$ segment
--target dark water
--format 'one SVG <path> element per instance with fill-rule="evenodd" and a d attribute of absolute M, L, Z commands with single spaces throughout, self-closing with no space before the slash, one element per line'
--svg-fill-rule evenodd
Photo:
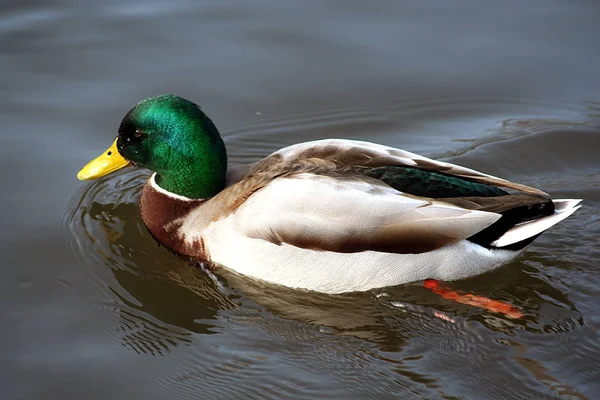
<path fill-rule="evenodd" d="M 0 6 L 1 104 L 2 272 L 0 287 L 0 386 L 2 399 L 364 398 L 600 398 L 600 176 L 600 6 L 595 2 L 534 1 L 474 2 L 298 1 L 198 2 L 182 1 L 76 1 L 6 3 Z M 110 144 L 122 116 L 137 100 L 161 93 L 173 93 L 198 101 L 222 130 L 232 162 L 251 162 L 283 146 L 312 139 L 335 137 L 369 140 L 446 159 L 544 189 L 556 197 L 585 198 L 583 209 L 538 239 L 518 261 L 482 276 L 449 284 L 452 288 L 509 302 L 526 314 L 518 320 L 445 300 L 416 284 L 342 296 L 311 295 L 264 285 L 234 276 L 214 276 L 186 264 L 155 244 L 141 222 L 135 201 L 147 171 L 130 171 L 87 185 L 75 180 L 78 169 Z M 443 311 L 454 323 L 433 316 Z"/>

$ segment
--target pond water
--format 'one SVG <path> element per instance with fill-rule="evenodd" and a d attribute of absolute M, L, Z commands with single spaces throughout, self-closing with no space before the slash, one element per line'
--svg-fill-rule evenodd
<path fill-rule="evenodd" d="M 193 1 L 57 1 L 51 4 L 34 1 L 0 5 L 0 43 L 3 72 L 0 102 L 1 133 L 2 232 L 3 274 L 0 285 L 0 385 L 3 399 L 357 398 L 573 398 L 600 398 L 600 175 L 600 6 L 591 2 L 533 1 L 476 2 L 416 1 L 241 2 Z M 302 141 L 333 137 L 374 141 L 454 162 L 545 190 L 555 197 L 584 198 L 584 206 L 574 215 L 538 238 L 516 262 L 475 278 L 447 283 L 449 287 L 516 305 L 525 316 L 516 319 L 440 298 L 417 283 L 363 293 L 330 296 L 283 289 L 229 274 L 215 276 L 198 265 L 187 264 L 154 242 L 140 220 L 136 201 L 148 171 L 130 170 L 89 184 L 76 181 L 78 169 L 110 145 L 123 114 L 140 99 L 163 93 L 174 93 L 199 103 L 222 131 L 232 163 L 252 162 L 279 148 Z"/>

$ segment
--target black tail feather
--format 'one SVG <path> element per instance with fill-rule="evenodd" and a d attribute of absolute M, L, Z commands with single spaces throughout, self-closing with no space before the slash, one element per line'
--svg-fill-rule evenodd
<path fill-rule="evenodd" d="M 487 248 L 496 248 L 491 244 L 500 237 L 517 224 L 534 220 L 551 215 L 555 212 L 555 205 L 549 198 L 546 202 L 518 207 L 501 212 L 502 217 L 495 223 L 478 233 L 466 239 Z M 502 247 L 502 249 L 513 250 L 520 250 L 528 245 L 539 236 L 539 234 L 508 246 Z"/>

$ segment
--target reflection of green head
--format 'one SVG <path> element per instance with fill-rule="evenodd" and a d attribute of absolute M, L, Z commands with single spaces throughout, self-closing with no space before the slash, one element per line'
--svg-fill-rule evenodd
<path fill-rule="evenodd" d="M 217 129 L 210 119 L 206 116 L 196 104 L 180 97 L 172 95 L 161 95 L 143 100 L 127 113 L 120 125 L 117 146 L 119 153 L 125 158 L 138 166 L 145 167 L 157 173 L 156 182 L 162 188 L 176 194 L 192 198 L 208 198 L 213 196 L 224 188 L 227 163 L 226 149 Z"/>

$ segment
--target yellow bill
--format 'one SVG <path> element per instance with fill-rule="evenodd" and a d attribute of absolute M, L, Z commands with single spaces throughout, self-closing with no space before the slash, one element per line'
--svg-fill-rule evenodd
<path fill-rule="evenodd" d="M 117 149 L 117 140 L 116 138 L 110 148 L 101 155 L 87 164 L 86 166 L 81 169 L 77 175 L 78 180 L 92 180 L 109 174 L 132 164 L 120 155 Z"/>

